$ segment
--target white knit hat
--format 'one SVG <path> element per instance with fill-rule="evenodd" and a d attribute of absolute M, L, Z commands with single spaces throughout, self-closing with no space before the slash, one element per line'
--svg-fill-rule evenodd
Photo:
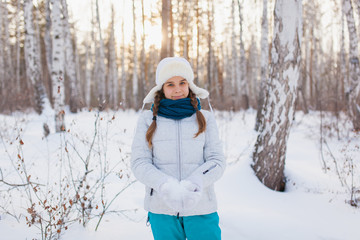
<path fill-rule="evenodd" d="M 186 59 L 179 57 L 169 57 L 161 60 L 158 65 L 156 71 L 156 86 L 152 88 L 143 101 L 144 104 L 153 102 L 156 92 L 162 89 L 163 84 L 169 79 L 175 76 L 179 76 L 186 79 L 192 92 L 198 97 L 202 99 L 208 97 L 209 93 L 204 89 L 198 87 L 193 83 L 194 78 L 194 74 L 190 64 Z"/>

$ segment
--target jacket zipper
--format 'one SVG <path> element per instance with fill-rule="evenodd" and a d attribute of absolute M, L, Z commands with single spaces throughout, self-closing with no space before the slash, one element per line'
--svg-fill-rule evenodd
<path fill-rule="evenodd" d="M 179 171 L 179 181 L 181 181 L 182 177 L 182 172 L 181 155 L 181 135 L 180 137 L 181 131 L 181 124 L 180 120 L 177 120 L 177 129 L 178 145 L 178 149 L 177 147 L 178 155 Z"/>
<path fill-rule="evenodd" d="M 178 155 L 179 171 L 179 180 L 180 182 L 182 178 L 182 174 L 181 167 L 182 169 L 181 162 L 181 150 L 180 152 L 181 148 L 181 124 L 180 120 L 176 120 L 177 122 L 177 131 L 178 145 L 177 152 L 178 150 Z M 179 220 L 179 214 L 181 213 L 177 212 L 177 217 Z"/>

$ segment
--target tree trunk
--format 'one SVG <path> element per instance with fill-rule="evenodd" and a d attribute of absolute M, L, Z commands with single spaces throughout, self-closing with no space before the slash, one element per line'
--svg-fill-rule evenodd
<path fill-rule="evenodd" d="M 145 74 L 146 72 L 146 64 L 145 45 L 145 19 L 144 4 L 144 0 L 141 0 L 142 14 L 142 33 L 141 40 L 142 44 L 141 45 L 141 61 L 140 65 L 141 91 L 141 95 L 140 99 L 143 99 L 148 91 L 147 88 L 146 79 L 147 75 Z"/>
<path fill-rule="evenodd" d="M 235 0 L 232 0 L 232 6 L 231 13 L 232 25 L 231 50 L 231 87 L 232 91 L 231 95 L 233 100 L 235 99 L 238 94 L 239 84 L 240 79 L 239 78 L 239 70 L 238 66 L 236 42 L 235 27 Z M 234 103 L 233 105 L 234 108 L 237 109 L 237 105 L 236 107 Z"/>
<path fill-rule="evenodd" d="M 134 45 L 133 50 L 133 75 L 132 79 L 133 95 L 133 105 L 134 109 L 137 109 L 138 107 L 138 85 L 137 66 L 137 49 L 136 30 L 136 23 L 135 4 L 135 0 L 133 0 L 133 41 Z"/>
<path fill-rule="evenodd" d="M 169 51 L 168 47 L 169 43 L 169 39 L 168 35 L 169 33 L 168 27 L 169 19 L 169 1 L 172 1 L 170 0 L 162 0 L 162 10 L 161 14 L 162 20 L 162 34 L 161 53 L 160 55 L 162 60 L 164 58 L 168 56 L 169 56 Z"/>
<path fill-rule="evenodd" d="M 121 67 L 122 71 L 121 76 L 121 103 L 123 108 L 125 108 L 127 107 L 126 90 L 126 79 L 125 60 L 125 41 L 124 34 L 125 36 L 124 27 L 124 20 L 123 18 L 122 25 L 122 38 L 121 57 Z"/>
<path fill-rule="evenodd" d="M 170 42 L 169 40 L 167 48 L 168 50 L 168 56 L 170 57 L 174 56 L 174 23 L 172 11 L 172 0 L 168 0 L 168 18 L 170 22 Z"/>
<path fill-rule="evenodd" d="M 200 8 L 199 4 L 199 0 L 196 0 L 195 11 L 196 9 L 196 21 L 197 35 L 196 52 L 196 61 L 195 76 L 195 80 L 194 80 L 196 85 L 199 85 L 199 72 L 200 54 L 200 18 L 200 14 L 199 10 Z"/>
<path fill-rule="evenodd" d="M 272 49 L 272 56 L 270 72 L 270 80 L 265 101 L 265 118 L 260 128 L 253 155 L 253 168 L 256 175 L 263 184 L 271 189 L 278 191 L 284 191 L 285 187 L 285 180 L 284 171 L 287 141 L 295 110 L 294 106 L 296 98 L 297 83 L 299 76 L 301 53 L 300 43 L 302 26 L 301 15 L 301 0 L 277 0 L 275 4 L 274 18 L 274 35 Z"/>
<path fill-rule="evenodd" d="M 213 48 L 212 44 L 213 40 L 213 26 L 212 22 L 213 18 L 210 4 L 210 1 L 208 1 L 208 37 L 207 41 L 208 45 L 208 51 L 207 71 L 207 75 L 208 79 L 207 83 L 209 92 L 212 93 L 213 89 L 212 82 L 213 76 L 212 72 L 214 64 L 213 63 Z"/>
<path fill-rule="evenodd" d="M 55 114 L 55 128 L 56 132 L 65 131 L 65 113 L 64 109 L 65 105 L 65 99 L 64 76 L 64 67 L 65 63 L 64 48 L 64 38 L 62 18 L 61 9 L 61 2 L 57 0 L 51 0 L 52 11 L 51 15 L 52 19 L 52 70 L 51 74 L 53 89 L 53 98 Z"/>
<path fill-rule="evenodd" d="M 239 87 L 240 87 L 239 91 L 241 99 L 241 109 L 245 109 L 245 110 L 249 108 L 248 84 L 248 82 L 246 78 L 246 62 L 244 45 L 243 36 L 243 15 L 241 10 L 242 8 L 240 2 L 240 0 L 238 0 L 239 19 L 240 29 L 240 41 L 239 45 L 240 51 L 240 60 L 239 64 L 240 68 L 239 76 L 238 76 L 240 83 Z"/>
<path fill-rule="evenodd" d="M 1 96 L 4 96 L 6 88 L 5 87 L 5 63 L 4 59 L 5 51 L 4 52 L 5 47 L 3 33 L 4 32 L 3 27 L 3 7 L 3 3 L 4 2 L 0 1 L 0 92 Z"/>
<path fill-rule="evenodd" d="M 118 109 L 118 69 L 116 61 L 117 57 L 116 55 L 115 36 L 115 31 L 114 27 L 115 23 L 114 14 L 115 16 L 113 4 L 112 6 L 112 10 L 111 27 L 110 31 L 109 48 L 109 72 L 108 83 L 109 101 L 111 105 L 114 109 Z"/>
<path fill-rule="evenodd" d="M 34 89 L 35 99 L 35 109 L 38 114 L 41 114 L 44 108 L 45 103 L 48 102 L 45 90 L 41 76 L 41 65 L 40 52 L 39 45 L 33 21 L 34 21 L 33 12 L 33 5 L 32 0 L 25 0 L 24 4 L 24 8 L 25 34 L 25 39 L 24 48 L 26 64 L 27 74 L 28 78 L 29 78 Z"/>
<path fill-rule="evenodd" d="M 8 87 L 8 92 L 12 93 L 13 91 L 13 86 L 11 82 L 14 77 L 14 69 L 12 61 L 12 57 L 10 39 L 9 28 L 9 24 L 8 11 L 7 4 L 9 4 L 5 1 L 4 3 L 3 1 L 3 12 L 2 16 L 3 20 L 3 27 L 4 39 L 3 39 L 5 54 L 4 53 L 5 61 L 5 67 L 6 71 L 5 74 L 5 78 L 8 83 L 9 89 Z"/>
<path fill-rule="evenodd" d="M 358 52 L 358 39 L 356 30 L 352 4 L 350 0 L 343 0 L 343 10 L 346 16 L 349 35 L 349 69 L 350 81 L 349 85 L 346 90 L 346 94 L 348 102 L 348 106 L 349 114 L 352 120 L 354 130 L 360 131 L 360 109 L 359 82 L 360 74 Z"/>
<path fill-rule="evenodd" d="M 91 104 L 91 81 L 92 77 L 91 64 L 92 55 L 91 50 L 92 52 L 91 43 L 89 44 L 86 40 L 85 42 L 85 46 L 86 50 L 85 57 L 85 61 L 84 66 L 85 64 L 85 79 L 84 77 L 85 83 L 85 92 L 84 90 L 85 106 L 89 108 L 90 108 Z"/>
<path fill-rule="evenodd" d="M 262 125 L 262 121 L 264 120 L 264 110 L 265 112 L 264 105 L 265 91 L 266 91 L 265 87 L 268 79 L 268 69 L 269 55 L 268 32 L 268 28 L 267 5 L 267 0 L 263 0 L 263 7 L 261 29 L 261 73 L 260 86 L 258 94 L 257 109 L 257 114 L 256 119 L 255 130 L 258 131 L 260 126 Z"/>
<path fill-rule="evenodd" d="M 74 55 L 74 51 L 73 42 L 70 30 L 69 19 L 67 4 L 66 0 L 62 0 L 62 4 L 63 8 L 62 7 L 64 25 L 63 29 L 64 33 L 65 49 L 65 63 L 66 71 L 65 71 L 69 81 L 70 85 L 70 101 L 69 103 L 70 107 L 70 111 L 75 114 L 80 106 L 79 99 L 79 92 L 77 88 L 77 81 L 78 81 L 76 73 L 76 64 Z"/>
<path fill-rule="evenodd" d="M 96 15 L 98 27 L 99 39 L 99 45 L 98 52 L 99 50 L 98 56 L 96 60 L 96 73 L 98 88 L 98 90 L 99 110 L 103 110 L 106 106 L 106 101 L 105 97 L 106 97 L 105 83 L 106 79 L 105 66 L 104 59 L 105 61 L 104 42 L 102 36 L 101 26 L 100 21 L 100 17 L 98 0 L 96 0 Z"/>
<path fill-rule="evenodd" d="M 49 74 L 45 82 L 48 83 L 49 88 L 51 89 L 52 83 L 50 74 L 52 70 L 52 49 L 51 26 L 51 17 L 50 0 L 46 0 L 45 5 L 45 17 L 46 21 L 45 26 L 44 41 L 45 49 L 46 61 L 47 71 Z M 49 98 L 52 99 L 52 92 L 53 91 L 49 90 Z"/>
<path fill-rule="evenodd" d="M 345 43 L 345 26 L 344 28 L 345 22 L 345 18 L 344 11 L 341 11 L 341 33 L 340 52 L 340 58 L 341 78 L 341 91 L 342 95 L 341 97 L 342 101 L 342 105 L 344 106 L 346 105 L 345 90 L 345 82 L 347 82 L 347 75 L 346 62 Z"/>
<path fill-rule="evenodd" d="M 21 54 L 20 41 L 21 32 L 20 27 L 20 10 L 21 8 L 20 1 L 17 1 L 17 9 L 18 9 L 16 21 L 16 61 L 16 93 L 20 93 L 21 89 L 20 78 L 20 63 L 21 59 L 20 58 Z"/>

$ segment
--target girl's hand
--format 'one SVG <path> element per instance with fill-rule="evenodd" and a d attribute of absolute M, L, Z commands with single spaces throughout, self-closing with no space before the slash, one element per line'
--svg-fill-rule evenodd
<path fill-rule="evenodd" d="M 188 180 L 184 180 L 180 182 L 180 184 L 183 188 L 182 200 L 183 204 L 183 209 L 186 210 L 193 208 L 197 205 L 201 198 L 202 192 L 202 191 L 201 187 L 194 183 Z"/>
<path fill-rule="evenodd" d="M 174 178 L 169 178 L 166 182 L 161 185 L 159 189 L 159 193 L 162 198 L 167 206 L 175 211 L 179 212 L 183 210 L 182 198 L 183 188 L 180 184 L 180 182 Z"/>

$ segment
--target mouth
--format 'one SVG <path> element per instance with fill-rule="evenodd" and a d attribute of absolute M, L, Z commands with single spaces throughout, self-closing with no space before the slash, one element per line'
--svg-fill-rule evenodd
<path fill-rule="evenodd" d="M 176 99 L 180 99 L 184 97 L 182 96 L 174 96 L 171 98 Z"/>

